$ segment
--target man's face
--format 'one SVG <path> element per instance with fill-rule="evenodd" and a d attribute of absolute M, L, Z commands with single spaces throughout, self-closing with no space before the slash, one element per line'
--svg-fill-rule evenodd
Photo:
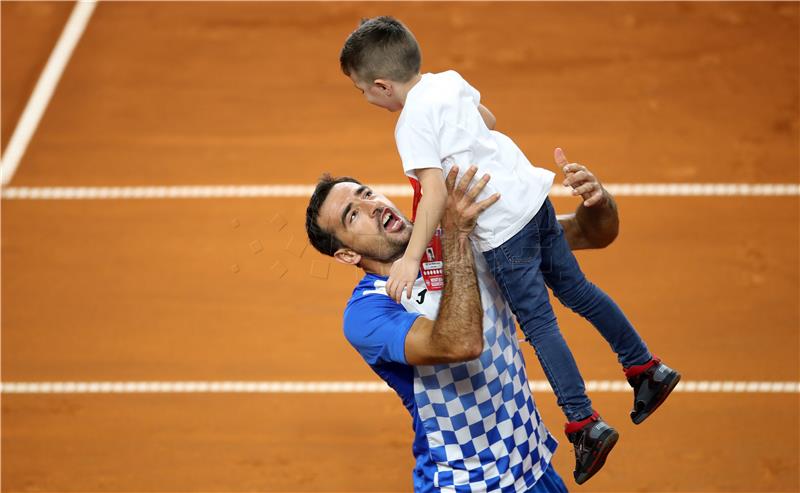
<path fill-rule="evenodd" d="M 369 187 L 350 182 L 336 184 L 330 191 L 320 210 L 318 223 L 321 227 L 330 232 L 345 245 L 363 258 L 386 262 L 394 261 L 403 254 L 411 235 L 412 225 L 387 198 L 374 193 Z"/>
<path fill-rule="evenodd" d="M 355 86 L 364 96 L 369 103 L 388 110 L 394 112 L 402 109 L 402 104 L 396 100 L 396 98 L 390 95 L 392 91 L 387 91 L 386 85 L 367 82 L 361 80 L 353 74 L 349 76 Z"/>

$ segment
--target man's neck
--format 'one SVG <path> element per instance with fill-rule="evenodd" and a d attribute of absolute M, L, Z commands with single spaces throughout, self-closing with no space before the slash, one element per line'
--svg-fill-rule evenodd
<path fill-rule="evenodd" d="M 402 83 L 396 83 L 395 89 L 397 94 L 402 102 L 404 107 L 406 100 L 408 94 L 411 90 L 421 79 L 421 74 L 417 74 L 410 80 L 406 82 Z"/>
<path fill-rule="evenodd" d="M 384 262 L 375 260 L 367 259 L 362 259 L 360 263 L 359 262 L 359 266 L 366 274 L 372 274 L 385 277 L 388 277 L 392 266 L 394 262 Z"/>

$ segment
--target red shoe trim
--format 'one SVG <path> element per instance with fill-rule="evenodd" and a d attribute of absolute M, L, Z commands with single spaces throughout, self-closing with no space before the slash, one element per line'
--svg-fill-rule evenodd
<path fill-rule="evenodd" d="M 627 378 L 631 378 L 636 376 L 644 372 L 656 364 L 661 362 L 660 358 L 654 356 L 650 361 L 644 364 L 632 366 L 627 368 L 623 368 L 624 373 Z"/>
<path fill-rule="evenodd" d="M 565 424 L 565 433 L 568 434 L 573 433 L 580 430 L 586 425 L 591 422 L 598 421 L 599 419 L 599 414 L 595 410 L 592 415 L 582 420 L 578 421 L 569 422 Z"/>

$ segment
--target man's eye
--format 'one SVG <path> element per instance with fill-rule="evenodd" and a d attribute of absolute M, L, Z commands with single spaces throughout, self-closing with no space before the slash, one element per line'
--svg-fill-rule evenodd
<path fill-rule="evenodd" d="M 367 191 L 365 195 L 367 197 L 371 197 L 373 195 L 371 191 Z"/>
<path fill-rule="evenodd" d="M 354 219 L 357 213 L 357 211 L 356 213 L 355 211 L 350 214 L 350 220 L 351 224 Z"/>

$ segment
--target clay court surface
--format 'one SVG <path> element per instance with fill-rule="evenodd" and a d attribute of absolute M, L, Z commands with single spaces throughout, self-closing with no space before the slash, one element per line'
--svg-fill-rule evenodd
<path fill-rule="evenodd" d="M 482 92 L 483 100 L 533 163 L 552 169 L 552 148 L 562 146 L 570 159 L 586 164 L 606 183 L 687 183 L 798 184 L 800 3 L 100 3 L 88 24 L 9 187 L 31 187 L 313 184 L 322 171 L 355 176 L 371 184 L 404 184 L 393 141 L 394 115 L 368 105 L 338 69 L 338 49 L 359 18 L 389 13 L 408 23 L 422 44 L 425 72 L 454 68 Z M 2 200 L 2 382 L 260 381 L 279 382 L 378 381 L 341 334 L 341 312 L 359 274 L 318 255 L 306 242 L 303 224 L 306 197 L 86 200 Z M 411 490 L 411 420 L 394 393 L 2 393 L 2 491 L 169 492 L 402 492 Z M 578 254 L 585 272 L 619 302 L 654 352 L 682 371 L 685 381 L 800 381 L 799 196 L 618 196 L 623 231 L 611 248 Z M 800 406 L 797 392 L 678 392 L 647 422 L 637 428 L 629 422 L 630 394 L 610 392 L 589 393 L 605 418 L 619 429 L 622 438 L 603 471 L 581 488 L 571 482 L 572 451 L 562 432 L 563 418 L 550 391 L 534 394 L 546 424 L 561 442 L 554 463 L 571 490 L 590 492 L 797 492 Z M 73 4 L 2 2 L 2 143 L 5 148 Z M 586 380 L 622 380 L 614 355 L 590 325 L 558 306 L 561 325 Z M 545 379 L 531 348 L 524 347 L 530 380 Z M 578 202 L 568 197 L 554 197 L 558 212 L 572 212 Z M 399 196 L 396 203 L 408 211 L 411 199 Z"/>

